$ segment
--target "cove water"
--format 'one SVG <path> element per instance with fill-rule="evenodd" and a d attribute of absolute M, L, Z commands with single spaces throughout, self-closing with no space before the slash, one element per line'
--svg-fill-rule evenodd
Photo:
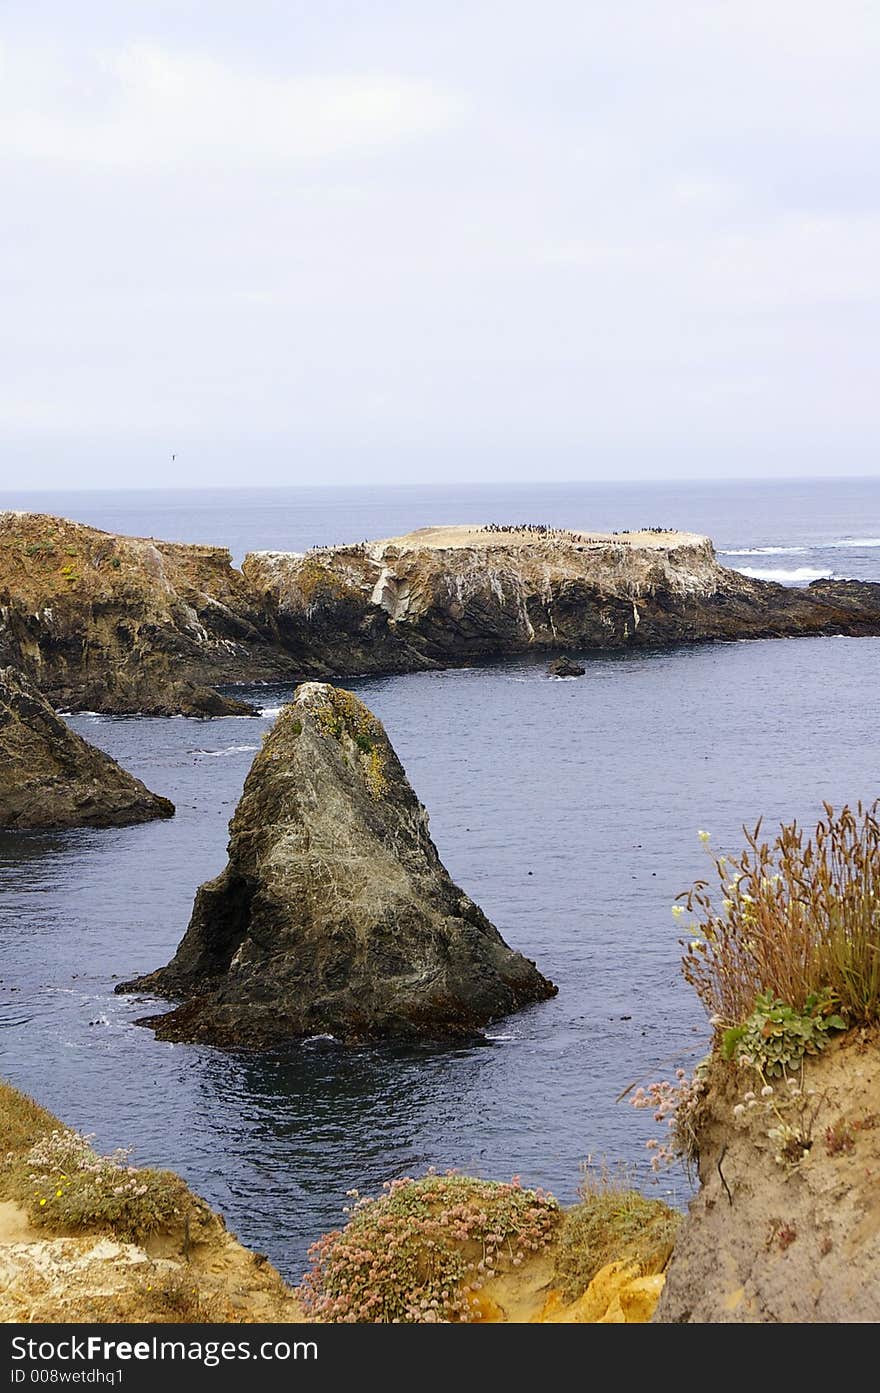
<path fill-rule="evenodd" d="M 131 1146 L 136 1163 L 173 1167 L 222 1214 L 244 1243 L 268 1254 L 289 1279 L 302 1275 L 307 1244 L 341 1221 L 348 1188 L 373 1194 L 387 1178 L 450 1166 L 501 1179 L 517 1174 L 571 1202 L 587 1157 L 625 1163 L 646 1191 L 683 1205 L 690 1190 L 683 1173 L 651 1175 L 644 1143 L 658 1127 L 617 1097 L 630 1083 L 668 1076 L 700 1059 L 709 1037 L 703 1010 L 679 975 L 679 929 L 669 910 L 675 895 L 710 868 L 696 829 L 709 829 L 716 852 L 740 848 L 743 822 L 816 821 L 823 798 L 837 805 L 880 795 L 880 744 L 875 713 L 880 639 L 819 638 L 731 643 L 642 653 L 586 655 L 583 680 L 548 680 L 543 659 L 348 683 L 381 718 L 431 819 L 432 833 L 448 869 L 505 935 L 559 985 L 559 996 L 494 1025 L 483 1042 L 445 1048 L 382 1045 L 349 1050 L 321 1037 L 263 1055 L 163 1043 L 133 1021 L 162 1003 L 113 996 L 113 982 L 167 962 L 187 925 L 195 889 L 224 866 L 227 825 L 260 739 L 291 687 L 246 687 L 262 716 L 206 721 L 75 716 L 69 724 L 178 806 L 174 820 L 125 829 L 0 835 L 0 1073 L 107 1149 Z M 723 563 L 799 585 L 820 574 L 880 580 L 880 480 L 698 486 L 425 488 L 2 495 L 0 505 L 54 512 L 115 531 L 229 545 L 238 560 L 249 549 L 289 548 L 391 535 L 430 523 L 533 520 L 598 530 L 667 524 L 712 535 Z"/>

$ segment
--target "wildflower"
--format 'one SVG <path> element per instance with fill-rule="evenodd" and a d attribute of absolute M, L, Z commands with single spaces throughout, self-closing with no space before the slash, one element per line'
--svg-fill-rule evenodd
<path fill-rule="evenodd" d="M 744 1101 L 748 1103 L 749 1102 L 755 1099 L 755 1092 L 750 1090 L 744 1094 Z"/>
<path fill-rule="evenodd" d="M 685 910 L 684 906 L 676 904 L 671 907 L 671 914 L 677 918 L 684 914 Z"/>
<path fill-rule="evenodd" d="M 738 1103 L 740 1104 L 735 1105 L 733 1111 L 733 1115 L 736 1117 L 741 1117 L 745 1112 L 745 1105 L 742 1103 Z"/>
<path fill-rule="evenodd" d="M 703 830 L 698 830 L 697 834 L 702 843 L 706 843 L 710 840 L 711 836 L 710 832 Z"/>
<path fill-rule="evenodd" d="M 773 1086 L 767 1084 L 762 1087 L 761 1092 L 761 1096 L 767 1098 L 773 1095 L 774 1091 Z"/>

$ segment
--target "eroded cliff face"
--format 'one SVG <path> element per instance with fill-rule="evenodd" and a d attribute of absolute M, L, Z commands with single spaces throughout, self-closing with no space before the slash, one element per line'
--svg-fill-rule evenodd
<path fill-rule="evenodd" d="M 803 1095 L 790 1098 L 785 1083 L 775 1084 L 775 1094 L 743 1104 L 744 1095 L 755 1088 L 734 1065 L 715 1064 L 699 1128 L 700 1188 L 679 1233 L 654 1321 L 733 1323 L 877 1322 L 880 1318 L 880 1035 L 877 1030 L 854 1031 L 805 1064 Z M 783 1123 L 809 1133 L 809 1149 L 779 1161 L 780 1139 L 770 1134 Z"/>
<path fill-rule="evenodd" d="M 155 794 L 113 760 L 71 730 L 30 682 L 13 668 L 0 668 L 0 827 L 13 829 L 118 826 L 173 816 L 175 810 L 171 801 Z"/>
<path fill-rule="evenodd" d="M 683 532 L 645 532 L 603 537 L 561 529 L 426 528 L 398 539 L 318 549 L 305 554 L 262 552 L 247 556 L 242 572 L 276 609 L 283 641 L 329 675 L 415 670 L 528 651 L 653 646 L 676 642 L 818 633 L 880 633 L 880 586 L 835 582 L 800 591 L 752 579 L 718 565 L 710 539 Z"/>
<path fill-rule="evenodd" d="M 224 873 L 198 890 L 190 925 L 170 965 L 116 989 L 185 998 L 175 1012 L 146 1021 L 162 1038 L 260 1046 L 324 1031 L 349 1041 L 384 1036 L 425 1037 L 473 1033 L 493 1019 L 554 994 L 556 990 L 526 958 L 510 949 L 473 901 L 452 882 L 428 833 L 428 820 L 379 721 L 353 694 L 319 683 L 305 683 L 282 712 L 255 760 L 230 827 L 229 860 Z"/>
<path fill-rule="evenodd" d="M 293 664 L 279 646 L 270 614 L 232 563 L 227 550 L 122 537 L 44 514 L 0 513 L 0 661 L 19 666 L 57 708 L 122 713 L 217 715 L 250 713 L 251 707 L 211 690 L 209 683 L 259 679 L 289 673 Z"/>

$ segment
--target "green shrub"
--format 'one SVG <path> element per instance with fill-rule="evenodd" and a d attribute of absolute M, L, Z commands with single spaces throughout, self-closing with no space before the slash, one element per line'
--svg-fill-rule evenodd
<path fill-rule="evenodd" d="M 754 1009 L 744 1024 L 726 1030 L 722 1039 L 724 1057 L 747 1061 L 767 1077 L 780 1077 L 799 1066 L 805 1054 L 816 1054 L 825 1048 L 832 1034 L 846 1029 L 846 1022 L 835 1010 L 835 999 L 832 993 L 812 993 L 806 1000 L 803 1011 L 799 1011 L 768 993 L 757 997 Z"/>
<path fill-rule="evenodd" d="M 378 1198 L 357 1198 L 345 1229 L 324 1235 L 309 1251 L 311 1266 L 298 1293 L 309 1314 L 324 1322 L 399 1323 L 469 1321 L 473 1311 L 471 1293 L 507 1265 L 519 1266 L 528 1254 L 541 1250 L 555 1234 L 562 1214 L 556 1200 L 543 1192 L 523 1189 L 517 1180 L 504 1184 L 451 1173 L 388 1182 Z"/>
<path fill-rule="evenodd" d="M 588 1176 L 579 1189 L 581 1202 L 565 1213 L 560 1235 L 555 1265 L 556 1277 L 566 1300 L 574 1300 L 584 1292 L 595 1275 L 611 1261 L 630 1262 L 640 1275 L 649 1275 L 663 1270 L 671 1253 L 682 1216 L 662 1202 L 648 1199 L 628 1184 L 611 1178 L 604 1171 L 598 1180 Z"/>
<path fill-rule="evenodd" d="M 36 1141 L 18 1162 L 18 1190 L 26 1201 L 30 1216 L 36 1224 L 72 1231 L 106 1229 L 127 1240 L 139 1240 L 156 1231 L 174 1229 L 183 1224 L 194 1204 L 184 1182 L 173 1173 L 132 1167 L 128 1162 L 128 1153 L 120 1151 L 109 1157 L 96 1154 L 85 1136 L 67 1128 L 55 1128 Z"/>

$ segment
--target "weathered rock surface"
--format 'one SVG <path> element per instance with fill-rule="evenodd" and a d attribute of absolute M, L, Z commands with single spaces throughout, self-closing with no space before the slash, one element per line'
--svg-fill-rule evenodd
<path fill-rule="evenodd" d="M 243 574 L 277 611 L 280 634 L 291 650 L 307 655 L 311 670 L 330 675 L 417 670 L 530 651 L 664 645 L 679 642 L 817 634 L 880 634 L 880 584 L 820 581 L 804 591 L 753 579 L 718 565 L 710 539 L 687 533 L 658 531 L 602 536 L 558 529 L 425 528 L 403 537 L 353 546 L 316 549 L 305 554 L 254 552 L 243 563 Z"/>
<path fill-rule="evenodd" d="M 875 1031 L 853 1033 L 806 1062 L 805 1088 L 815 1090 L 802 1098 L 765 1106 L 762 1098 L 736 1122 L 732 1110 L 753 1085 L 733 1066 L 715 1068 L 699 1132 L 701 1187 L 679 1232 L 654 1320 L 660 1322 L 768 1323 L 811 1323 L 878 1322 L 880 1316 L 880 1039 Z M 795 1165 L 776 1161 L 778 1145 L 769 1135 L 770 1128 L 797 1120 L 812 1129 L 812 1146 Z"/>
<path fill-rule="evenodd" d="M 230 827 L 229 862 L 221 875 L 198 890 L 190 925 L 170 965 L 119 987 L 117 991 L 146 991 L 185 999 L 172 1013 L 145 1021 L 163 1038 L 258 1046 L 325 1031 L 348 1040 L 387 1036 L 424 1037 L 473 1033 L 492 1019 L 555 994 L 556 989 L 520 954 L 511 950 L 475 904 L 451 880 L 429 835 L 427 818 L 379 721 L 351 694 L 320 683 L 306 683 L 283 710 L 253 764 Z"/>
<path fill-rule="evenodd" d="M 82 826 L 117 826 L 173 816 L 172 802 L 149 791 L 143 783 L 70 729 L 32 684 L 13 668 L 0 668 L 0 828 L 62 828 Z"/>
<path fill-rule="evenodd" d="M 48 515 L 0 512 L 0 663 L 18 666 L 59 709 L 204 716 L 250 714 L 253 707 L 213 690 L 215 684 L 426 670 L 527 652 L 543 653 L 729 639 L 824 634 L 880 634 L 880 584 L 818 581 L 804 591 L 752 579 L 718 565 L 710 540 L 687 533 L 654 531 L 606 536 L 557 529 L 474 527 L 428 528 L 397 539 L 293 553 L 252 553 L 237 571 L 226 549 L 114 535 Z"/>
<path fill-rule="evenodd" d="M 253 707 L 210 689 L 214 682 L 254 681 L 290 673 L 294 665 L 277 644 L 271 614 L 233 565 L 226 549 L 118 536 L 44 514 L 0 512 L 0 661 L 20 667 L 57 708 L 118 713 L 213 715 L 252 714 Z"/>

